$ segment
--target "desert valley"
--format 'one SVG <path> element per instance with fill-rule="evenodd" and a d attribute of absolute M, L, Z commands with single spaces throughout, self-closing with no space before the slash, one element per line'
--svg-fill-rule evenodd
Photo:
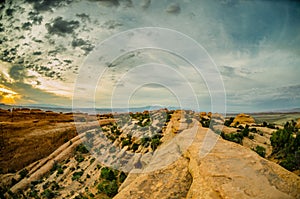
<path fill-rule="evenodd" d="M 300 191 L 299 124 L 299 113 L 274 113 L 265 117 L 265 121 L 257 123 L 255 117 L 262 121 L 264 114 L 258 114 L 254 117 L 244 114 L 230 115 L 225 118 L 220 114 L 216 114 L 183 110 L 169 110 L 165 109 L 146 111 L 139 113 L 124 113 L 89 115 L 82 113 L 58 113 L 36 109 L 19 108 L 11 110 L 1 110 L 1 157 L 0 161 L 1 171 L 1 198 L 139 198 L 272 198 L 299 198 Z M 209 141 L 208 137 L 216 139 L 216 143 L 208 153 L 202 157 L 200 153 L 202 144 Z M 277 124 L 276 119 L 285 117 L 295 119 Z"/>

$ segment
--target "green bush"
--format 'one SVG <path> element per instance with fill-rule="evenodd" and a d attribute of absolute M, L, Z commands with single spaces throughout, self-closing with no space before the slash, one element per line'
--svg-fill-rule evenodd
<path fill-rule="evenodd" d="M 93 159 L 90 159 L 90 164 L 92 164 L 95 160 L 95 158 L 91 158 Z"/>
<path fill-rule="evenodd" d="M 160 144 L 161 143 L 159 138 L 153 138 L 151 141 L 151 147 L 153 151 L 157 149 L 157 148 Z"/>
<path fill-rule="evenodd" d="M 86 148 L 84 144 L 81 144 L 76 147 L 76 151 L 80 152 L 81 153 L 85 154 L 89 152 L 87 148 Z"/>
<path fill-rule="evenodd" d="M 82 175 L 83 175 L 83 171 L 78 171 L 80 172 L 74 172 L 72 177 L 72 181 L 79 180 Z"/>
<path fill-rule="evenodd" d="M 271 140 L 271 144 L 273 148 L 272 155 L 276 158 L 280 160 L 280 165 L 289 170 L 292 171 L 299 169 L 300 169 L 300 134 L 296 128 L 295 127 L 295 123 L 296 122 L 292 121 L 290 122 L 286 122 L 285 126 L 284 124 L 284 129 L 279 129 L 275 132 L 272 135 L 270 139 Z"/>
<path fill-rule="evenodd" d="M 234 117 L 230 117 L 229 119 L 224 122 L 224 125 L 229 127 L 233 121 L 234 119 Z"/>
<path fill-rule="evenodd" d="M 24 170 L 21 170 L 19 174 L 21 178 L 22 179 L 26 177 L 28 173 L 28 170 L 26 169 L 22 169 Z"/>
<path fill-rule="evenodd" d="M 262 157 L 265 157 L 266 151 L 266 149 L 264 147 L 257 145 L 255 149 L 253 150 Z"/>
<path fill-rule="evenodd" d="M 52 189 L 50 190 L 58 190 L 60 187 L 57 182 L 53 181 L 52 180 L 52 184 L 50 188 Z"/>
<path fill-rule="evenodd" d="M 223 132 L 222 131 L 221 136 L 222 138 L 226 140 L 234 142 L 240 144 L 242 144 L 243 136 L 243 134 L 239 133 L 234 133 L 226 134 Z"/>
<path fill-rule="evenodd" d="M 281 163 L 280 161 L 280 165 L 288 170 L 292 171 L 296 170 L 298 166 L 296 162 L 295 156 L 294 156 L 291 154 L 289 154 Z"/>
<path fill-rule="evenodd" d="M 61 167 L 57 169 L 57 174 L 63 174 L 64 171 Z"/>
<path fill-rule="evenodd" d="M 46 189 L 41 195 L 46 198 L 49 199 L 51 199 L 55 197 L 57 195 L 55 193 L 48 189 Z"/>
<path fill-rule="evenodd" d="M 243 128 L 242 133 L 244 137 L 248 137 L 250 129 L 249 131 L 249 125 L 246 125 L 244 129 Z"/>
<path fill-rule="evenodd" d="M 209 128 L 211 120 L 209 119 L 202 118 L 202 120 L 200 120 L 200 124 L 201 123 L 203 127 L 208 128 Z"/>
<path fill-rule="evenodd" d="M 107 181 L 104 181 L 98 184 L 97 188 L 99 193 L 104 193 L 108 196 L 111 197 L 115 196 L 118 192 L 118 185 L 116 181 L 117 180 L 110 181 L 112 182 L 105 180 Z"/>
<path fill-rule="evenodd" d="M 151 142 L 151 138 L 147 136 L 143 137 L 141 139 L 141 145 L 145 147 L 148 147 L 149 145 L 150 140 Z"/>
<path fill-rule="evenodd" d="M 127 175 L 122 171 L 121 173 L 120 171 L 119 178 L 119 182 L 122 183 L 124 182 L 127 177 Z"/>
<path fill-rule="evenodd" d="M 81 155 L 76 155 L 75 158 L 75 160 L 79 163 L 83 161 L 84 161 L 84 157 L 80 154 Z"/>
<path fill-rule="evenodd" d="M 132 150 L 135 151 L 139 148 L 139 145 L 136 143 L 135 142 L 132 146 Z"/>
<path fill-rule="evenodd" d="M 29 195 L 28 193 L 29 197 L 37 199 L 41 197 L 38 196 L 38 191 L 34 189 L 32 189 L 29 193 Z M 0 196 L 0 198 L 1 198 L 1 197 Z M 4 197 L 3 196 L 3 198 L 4 198 Z"/>
<path fill-rule="evenodd" d="M 131 140 L 125 139 L 123 140 L 122 141 L 122 148 L 131 144 Z"/>
<path fill-rule="evenodd" d="M 105 167 L 101 169 L 101 173 L 100 177 L 107 180 L 112 181 L 112 180 L 116 180 L 116 177 L 114 171 L 107 167 Z"/>
<path fill-rule="evenodd" d="M 254 135 L 252 134 L 250 134 L 249 137 L 249 139 L 254 139 Z"/>

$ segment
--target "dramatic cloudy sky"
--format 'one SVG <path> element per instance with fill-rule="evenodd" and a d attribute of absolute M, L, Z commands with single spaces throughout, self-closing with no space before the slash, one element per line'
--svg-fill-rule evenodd
<path fill-rule="evenodd" d="M 95 102 L 95 107 L 110 107 L 155 105 L 168 106 L 180 106 L 188 108 L 198 108 L 209 111 L 212 105 L 211 96 L 220 92 L 226 94 L 227 111 L 258 111 L 273 110 L 300 107 L 300 4 L 296 1 L 259 1 L 209 0 L 205 1 L 193 0 L 46 0 L 1 1 L 0 44 L 0 99 L 2 103 L 31 104 L 49 104 L 71 106 L 74 92 L 78 94 L 76 100 L 76 105 L 88 106 Z M 103 64 L 105 57 L 97 48 L 103 42 L 114 40 L 113 36 L 132 29 L 145 27 L 158 27 L 178 32 L 203 47 L 203 52 L 197 55 L 194 50 L 181 46 L 179 40 L 170 42 L 173 50 L 184 50 L 200 60 L 202 69 L 200 74 L 192 64 L 181 55 L 164 50 L 143 48 L 128 52 L 124 49 L 120 49 L 118 57 Z M 113 46 L 107 48 L 107 55 L 118 45 L 123 46 L 127 37 L 123 36 L 123 40 L 116 40 Z M 211 89 L 214 80 L 224 87 L 223 91 Z M 211 76 L 204 76 L 214 64 L 218 72 Z M 157 36 L 156 45 L 165 41 L 162 37 Z M 137 40 L 142 38 L 137 35 L 131 35 Z M 210 63 L 206 62 L 210 58 Z"/>

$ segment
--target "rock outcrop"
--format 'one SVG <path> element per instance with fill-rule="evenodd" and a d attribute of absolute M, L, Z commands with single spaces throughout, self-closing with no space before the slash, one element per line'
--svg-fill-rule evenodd
<path fill-rule="evenodd" d="M 119 199 L 124 198 L 191 198 L 196 199 L 203 198 L 293 198 L 300 198 L 300 178 L 296 175 L 288 171 L 276 164 L 261 157 L 253 151 L 242 146 L 219 138 L 209 130 L 205 128 L 199 127 L 193 143 L 183 155 L 178 158 L 175 162 L 168 166 L 159 170 L 140 174 L 134 173 L 130 174 L 126 180 L 115 198 Z M 206 155 L 200 157 L 199 152 L 203 151 L 204 141 L 214 140 L 218 139 L 213 149 Z M 176 190 L 181 190 L 180 194 Z M 177 189 L 179 185 L 181 189 Z"/>
<path fill-rule="evenodd" d="M 300 117 L 297 121 L 296 128 L 300 129 Z"/>
<path fill-rule="evenodd" d="M 240 114 L 238 114 L 233 121 L 231 125 L 232 126 L 239 124 L 251 124 L 255 123 L 255 122 L 254 118 L 249 115 L 242 113 Z"/>

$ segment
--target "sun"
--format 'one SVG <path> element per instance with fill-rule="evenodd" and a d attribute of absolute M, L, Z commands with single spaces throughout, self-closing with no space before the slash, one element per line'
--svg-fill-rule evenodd
<path fill-rule="evenodd" d="M 11 95 L 13 94 L 7 94 L 9 95 L 4 95 L 2 100 L 1 101 L 2 103 L 9 104 L 15 104 L 16 103 L 15 100 L 15 96 Z"/>
<path fill-rule="evenodd" d="M 19 94 L 11 90 L 4 88 L 0 87 L 0 93 L 2 97 L 2 99 L 0 98 L 1 99 L 1 103 L 10 104 L 14 104 L 16 103 L 16 99 L 19 99 L 20 98 Z"/>

